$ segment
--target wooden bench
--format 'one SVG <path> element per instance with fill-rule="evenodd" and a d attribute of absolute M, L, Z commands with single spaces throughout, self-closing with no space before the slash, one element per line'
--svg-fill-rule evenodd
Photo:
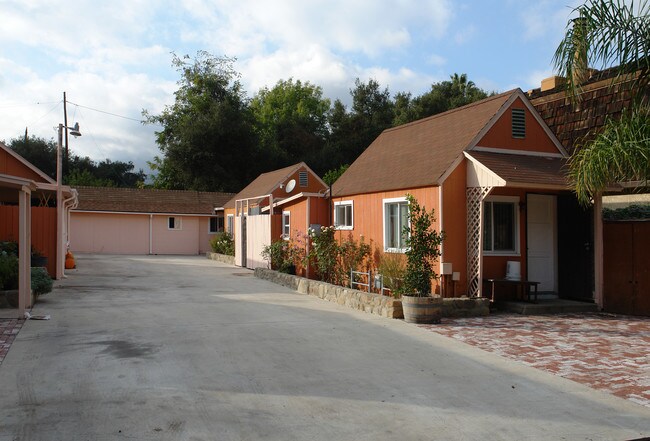
<path fill-rule="evenodd" d="M 524 280 L 498 279 L 488 278 L 483 280 L 491 285 L 491 301 L 494 302 L 495 298 L 495 285 L 515 285 L 517 288 L 517 293 L 519 296 L 519 290 L 523 291 L 523 295 L 525 296 L 527 301 L 531 301 L 530 296 L 530 288 L 534 286 L 534 298 L 533 303 L 537 303 L 537 298 L 538 288 L 539 282 Z"/>

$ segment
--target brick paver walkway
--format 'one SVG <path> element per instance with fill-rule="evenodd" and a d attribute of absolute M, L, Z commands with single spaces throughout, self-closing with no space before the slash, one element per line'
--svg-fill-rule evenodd
<path fill-rule="evenodd" d="M 8 352 L 11 345 L 22 326 L 24 322 L 23 320 L 11 319 L 0 319 L 0 366 Z"/>
<path fill-rule="evenodd" d="M 650 408 L 650 318 L 631 317 L 602 314 L 572 314 L 537 316 L 523 316 L 515 314 L 499 314 L 480 318 L 444 319 L 440 325 L 420 325 L 422 327 L 480 348 L 586 385 L 593 388 L 602 390 Z"/>

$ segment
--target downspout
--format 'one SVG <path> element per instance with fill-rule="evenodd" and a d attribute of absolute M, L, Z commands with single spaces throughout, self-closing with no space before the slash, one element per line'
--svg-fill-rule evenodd
<path fill-rule="evenodd" d="M 153 255 L 153 247 L 152 243 L 153 237 L 153 214 L 150 214 L 149 217 L 149 255 Z"/>
<path fill-rule="evenodd" d="M 306 228 L 307 233 L 309 233 L 311 208 L 310 199 L 312 198 L 308 195 L 307 199 Z M 310 247 L 310 241 L 308 238 L 306 241 L 306 251 L 307 255 L 309 255 Z M 309 262 L 307 262 L 306 269 L 305 268 L 306 274 L 306 278 L 309 278 L 310 271 L 309 270 Z M 309 234 L 307 234 L 307 237 L 309 237 Z"/>
<path fill-rule="evenodd" d="M 75 190 L 70 198 L 63 200 L 64 211 L 64 215 L 66 219 L 66 234 L 65 251 L 67 252 L 69 248 L 70 242 L 70 230 L 71 214 L 71 210 L 77 208 L 78 204 L 78 198 Z M 65 263 L 63 266 L 63 273 L 65 278 Z"/>
<path fill-rule="evenodd" d="M 439 200 L 439 211 L 438 215 L 439 223 L 439 232 L 441 235 L 444 230 L 443 223 L 443 184 L 438 186 Z M 444 248 L 444 241 L 442 241 L 440 245 L 439 274 L 439 279 L 440 293 L 442 297 L 443 293 L 443 280 L 442 269 L 443 261 L 445 261 Z"/>

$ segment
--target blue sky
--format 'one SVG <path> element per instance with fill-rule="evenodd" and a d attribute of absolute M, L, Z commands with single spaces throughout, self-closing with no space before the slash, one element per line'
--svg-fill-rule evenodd
<path fill-rule="evenodd" d="M 454 73 L 464 73 L 480 87 L 500 92 L 520 86 L 524 91 L 539 86 L 541 79 L 552 75 L 552 54 L 560 41 L 573 8 L 583 2 L 575 0 L 480 0 L 466 1 L 430 0 L 229 0 L 87 0 L 1 0 L 0 11 L 4 26 L 0 27 L 0 141 L 22 136 L 27 126 L 30 134 L 50 139 L 56 137 L 54 127 L 63 121 L 62 92 L 67 91 L 69 122 L 79 121 L 83 137 L 69 141 L 71 150 L 94 159 L 131 160 L 140 168 L 158 152 L 154 134 L 156 127 L 139 124 L 142 108 L 156 114 L 172 102 L 178 76 L 171 66 L 171 53 L 195 55 L 198 50 L 237 58 L 235 66 L 250 97 L 262 87 L 274 85 L 279 79 L 295 78 L 321 86 L 326 97 L 349 103 L 349 91 L 357 77 L 366 82 L 371 77 L 394 93 L 404 91 L 421 94 L 435 82 L 445 80 Z"/>

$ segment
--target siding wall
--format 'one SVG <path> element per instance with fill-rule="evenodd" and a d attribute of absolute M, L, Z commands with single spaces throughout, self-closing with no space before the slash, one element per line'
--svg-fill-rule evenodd
<path fill-rule="evenodd" d="M 516 150 L 533 151 L 549 153 L 560 153 L 556 146 L 546 134 L 542 127 L 533 116 L 520 99 L 516 99 L 510 108 L 525 109 L 526 127 L 526 135 L 524 139 L 517 139 L 512 137 L 511 112 L 509 108 L 494 125 L 490 129 L 476 145 L 482 147 L 499 148 L 509 150 Z"/>
<path fill-rule="evenodd" d="M 445 238 L 442 249 L 442 262 L 451 263 L 453 272 L 459 272 L 461 277 L 456 287 L 456 295 L 466 294 L 467 290 L 467 225 L 466 186 L 467 160 L 465 160 L 447 177 L 442 186 L 443 199 L 442 222 L 442 229 L 445 233 Z M 441 212 L 437 210 L 436 217 L 440 216 Z"/>
<path fill-rule="evenodd" d="M 31 207 L 31 245 L 44 255 L 48 257 L 48 262 L 47 266 L 48 272 L 52 277 L 56 277 L 56 208 L 46 207 Z M 19 206 L 0 206 L 0 240 L 5 241 L 17 241 L 19 236 L 18 229 Z"/>
<path fill-rule="evenodd" d="M 150 254 L 150 214 L 91 213 L 79 212 L 72 211 L 71 218 L 70 248 L 73 252 L 82 253 L 113 254 Z M 153 254 L 192 255 L 204 253 L 210 250 L 209 241 L 213 234 L 208 234 L 209 224 L 209 217 L 196 216 L 153 215 L 151 226 L 152 243 L 151 250 Z M 180 219 L 181 223 L 181 230 L 169 230 L 167 221 L 170 216 Z"/>

